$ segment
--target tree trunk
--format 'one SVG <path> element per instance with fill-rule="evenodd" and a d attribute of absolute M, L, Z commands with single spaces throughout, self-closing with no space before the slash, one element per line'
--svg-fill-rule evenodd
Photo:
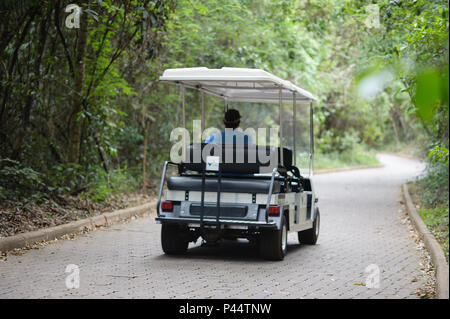
<path fill-rule="evenodd" d="M 148 134 L 150 127 L 150 122 L 149 120 L 145 120 L 144 139 L 143 161 L 142 164 L 142 193 L 145 193 L 147 184 L 146 181 L 146 166 L 147 158 L 148 138 Z"/>
<path fill-rule="evenodd" d="M 31 91 L 28 95 L 26 101 L 22 114 L 22 125 L 19 129 L 15 141 L 13 145 L 13 149 L 11 157 L 13 159 L 18 159 L 20 155 L 24 138 L 27 132 L 30 120 L 30 115 L 32 107 L 36 102 L 38 94 L 32 95 L 40 90 L 41 75 L 40 74 L 42 58 L 44 53 L 48 31 L 47 25 L 47 21 L 49 20 L 52 9 L 48 9 L 46 17 L 43 17 L 40 25 L 39 34 L 39 41 L 37 45 L 37 55 L 34 66 L 34 75 L 30 81 Z"/>
<path fill-rule="evenodd" d="M 16 42 L 14 50 L 12 56 L 10 63 L 9 61 L 7 76 L 6 74 L 5 79 L 12 78 L 15 65 L 18 59 L 18 53 L 21 45 L 22 45 L 29 30 L 32 22 L 38 10 L 34 8 L 30 13 L 30 15 L 23 29 L 19 38 Z M 0 110 L 0 130 L 4 121 L 3 117 L 6 109 L 6 105 L 9 98 L 10 90 L 10 84 L 6 84 L 4 88 L 2 87 L 3 91 L 2 94 L 2 100 Z M 0 79 L 3 80 L 3 76 L 0 76 Z"/>
<path fill-rule="evenodd" d="M 399 139 L 398 130 L 396 122 L 395 116 L 391 110 L 389 113 L 390 117 L 394 132 L 394 136 L 396 141 L 397 146 L 399 143 Z"/>
<path fill-rule="evenodd" d="M 79 117 L 83 104 L 83 90 L 85 65 L 86 51 L 87 46 L 88 30 L 87 26 L 88 22 L 87 14 L 82 11 L 80 19 L 80 26 L 76 50 L 76 56 L 74 66 L 74 86 L 71 95 L 70 117 L 68 135 L 68 163 L 78 163 L 79 161 L 81 132 L 81 123 Z"/>
<path fill-rule="evenodd" d="M 407 124 L 405 121 L 403 114 L 404 114 L 404 111 L 400 109 L 398 109 L 398 115 L 399 123 L 402 129 L 403 133 L 403 138 L 404 140 L 408 139 L 409 135 L 409 132 Z"/>

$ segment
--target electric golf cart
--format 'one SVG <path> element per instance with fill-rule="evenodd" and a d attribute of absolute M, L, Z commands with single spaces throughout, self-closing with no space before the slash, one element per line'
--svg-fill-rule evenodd
<path fill-rule="evenodd" d="M 260 69 L 228 68 L 213 69 L 195 68 L 167 69 L 159 80 L 179 86 L 182 103 L 183 125 L 186 130 L 185 88 L 201 91 L 201 123 L 203 132 L 205 119 L 205 93 L 224 100 L 225 112 L 229 103 L 255 103 L 272 106 L 278 104 L 277 118 L 273 119 L 278 125 L 278 145 L 263 145 L 240 143 L 189 143 L 183 138 L 183 155 L 179 161 L 166 161 L 163 168 L 157 205 L 157 222 L 162 224 L 161 238 L 163 251 L 167 254 L 181 254 L 186 252 L 189 242 L 196 242 L 200 236 L 206 243 L 217 243 L 222 240 L 243 238 L 258 246 L 262 257 L 273 260 L 282 260 L 287 252 L 287 232 L 296 232 L 300 243 L 314 245 L 319 236 L 320 216 L 313 184 L 313 110 L 312 103 L 315 99 L 312 94 L 292 84 Z M 308 168 L 297 168 L 298 157 L 296 137 L 299 130 L 308 133 L 309 146 L 307 152 Z M 285 134 L 283 115 L 287 110 L 291 112 L 288 119 L 292 125 L 288 136 L 293 145 L 283 145 Z M 297 103 L 304 109 L 302 117 L 308 123 L 303 127 L 297 127 Z M 178 173 L 167 176 L 168 166 L 176 166 Z"/>

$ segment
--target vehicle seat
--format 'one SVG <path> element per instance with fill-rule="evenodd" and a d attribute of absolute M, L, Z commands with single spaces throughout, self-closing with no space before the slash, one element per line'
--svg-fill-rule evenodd
<path fill-rule="evenodd" d="M 222 177 L 221 182 L 221 192 L 244 193 L 257 193 L 268 194 L 270 186 L 270 179 L 250 178 L 242 178 Z M 196 191 L 202 191 L 202 176 L 177 176 L 175 177 L 168 177 L 167 184 L 169 190 Z M 205 192 L 218 192 L 218 176 L 205 176 Z M 273 193 L 279 193 L 281 188 L 280 181 L 274 179 L 273 189 Z"/>
<path fill-rule="evenodd" d="M 201 154 L 207 154 L 204 156 L 218 156 L 222 173 L 229 174 L 245 174 L 268 173 L 272 173 L 272 170 L 280 165 L 289 170 L 293 167 L 292 162 L 293 156 L 292 152 L 289 148 L 283 147 L 284 148 L 270 146 L 250 145 L 214 144 L 212 143 L 206 144 L 195 143 L 188 146 L 185 153 L 185 158 L 182 164 L 185 169 L 200 172 L 205 168 L 205 159 Z M 283 155 L 283 160 L 281 163 L 281 152 Z"/>

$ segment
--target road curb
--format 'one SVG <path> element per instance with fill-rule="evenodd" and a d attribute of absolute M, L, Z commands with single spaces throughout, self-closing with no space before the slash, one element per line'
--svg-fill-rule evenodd
<path fill-rule="evenodd" d="M 155 201 L 138 206 L 119 210 L 71 222 L 66 224 L 60 225 L 25 233 L 22 233 L 4 238 L 0 238 L 0 252 L 6 252 L 16 248 L 22 248 L 30 245 L 34 243 L 53 240 L 65 235 L 78 233 L 85 230 L 94 230 L 99 227 L 108 226 L 119 223 L 133 216 L 142 216 L 147 214 L 151 209 L 156 207 L 156 201 Z"/>
<path fill-rule="evenodd" d="M 332 173 L 348 171 L 355 170 L 363 169 L 380 168 L 384 167 L 384 164 L 375 164 L 373 165 L 367 165 L 353 166 L 340 168 L 324 169 L 315 170 L 314 173 L 315 175 Z"/>
<path fill-rule="evenodd" d="M 402 188 L 406 209 L 410 218 L 428 250 L 430 253 L 432 261 L 436 271 L 436 284 L 437 298 L 442 299 L 449 299 L 449 267 L 447 263 L 442 249 L 432 233 L 428 229 L 417 211 L 413 203 L 409 192 L 408 187 L 405 183 Z"/>

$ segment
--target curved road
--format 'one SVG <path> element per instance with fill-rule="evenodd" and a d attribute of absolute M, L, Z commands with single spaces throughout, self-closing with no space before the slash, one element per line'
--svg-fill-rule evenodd
<path fill-rule="evenodd" d="M 415 293 L 427 280 L 421 270 L 421 252 L 417 247 L 407 226 L 404 222 L 405 216 L 401 209 L 401 184 L 419 174 L 424 166 L 415 161 L 388 155 L 380 155 L 380 160 L 385 166 L 381 168 L 349 171 L 316 176 L 315 185 L 318 194 L 322 220 L 320 237 L 317 246 L 299 245 L 294 233 L 289 236 L 289 251 L 284 261 L 270 262 L 259 259 L 256 249 L 243 242 L 230 242 L 215 248 L 191 246 L 186 257 L 165 257 L 160 247 L 160 225 L 155 224 L 154 217 L 142 218 L 78 236 L 73 240 L 62 240 L 50 244 L 39 250 L 24 251 L 22 256 L 9 255 L 6 261 L 0 261 L 0 298 L 354 298 L 419 298 Z M 80 287 L 69 290 L 66 286 L 66 266 L 70 264 L 78 265 L 80 274 Z"/>

